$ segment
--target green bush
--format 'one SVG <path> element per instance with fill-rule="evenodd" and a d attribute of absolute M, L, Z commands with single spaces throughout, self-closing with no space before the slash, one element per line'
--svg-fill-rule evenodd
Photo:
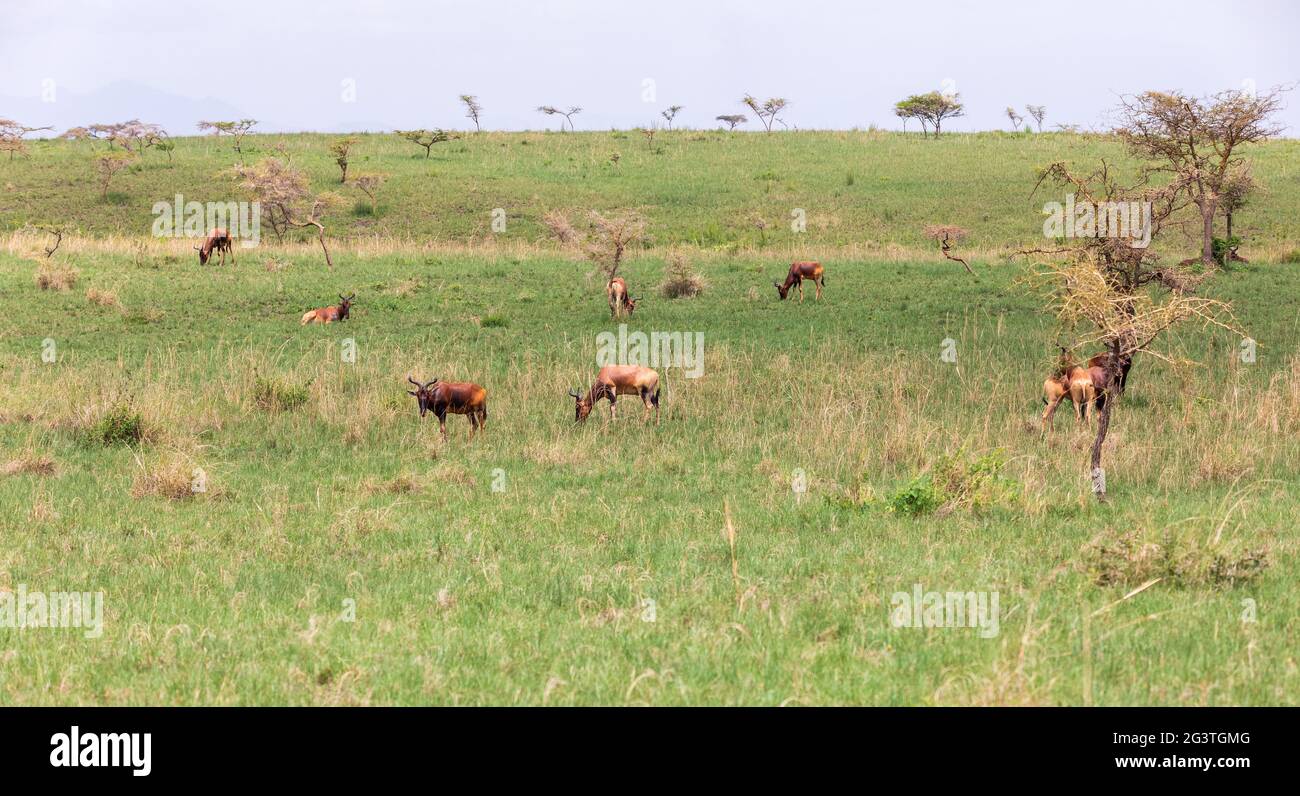
<path fill-rule="evenodd" d="M 308 388 L 311 382 L 301 385 L 294 385 L 278 380 L 256 375 L 254 389 L 254 401 L 262 409 L 275 412 L 293 410 L 306 403 L 309 397 Z"/>
<path fill-rule="evenodd" d="M 145 424 L 141 415 L 125 403 L 117 403 L 106 412 L 89 428 L 89 436 L 93 441 L 106 446 L 139 443 L 145 436 Z"/>
<path fill-rule="evenodd" d="M 1001 474 L 1006 462 L 1005 455 L 1000 449 L 972 457 L 967 455 L 963 449 L 952 455 L 941 457 L 928 473 L 918 476 L 890 496 L 886 503 L 888 512 L 911 516 L 920 516 L 942 509 L 946 511 L 961 509 L 978 512 L 1009 503 L 1014 499 L 1017 483 Z"/>

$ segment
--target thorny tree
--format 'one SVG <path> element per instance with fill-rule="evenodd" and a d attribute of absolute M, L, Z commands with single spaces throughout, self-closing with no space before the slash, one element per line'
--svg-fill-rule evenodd
<path fill-rule="evenodd" d="M 232 170 L 234 174 L 261 205 L 262 216 L 280 239 L 289 228 L 314 227 L 329 269 L 333 267 L 332 259 L 325 240 L 325 228 L 321 220 L 325 212 L 340 202 L 340 197 L 331 193 L 312 194 L 307 176 L 278 158 L 268 158 L 253 166 L 239 165 Z"/>
<path fill-rule="evenodd" d="M 1009 106 L 1004 110 L 1011 123 L 1012 131 L 1017 132 L 1020 130 L 1024 120 L 1014 108 Z"/>
<path fill-rule="evenodd" d="M 200 121 L 197 128 L 201 131 L 211 130 L 215 136 L 228 135 L 233 138 L 233 149 L 242 156 L 242 142 L 244 138 L 258 122 L 254 119 L 243 119 L 235 121 Z"/>
<path fill-rule="evenodd" d="M 631 212 L 608 216 L 592 209 L 588 214 L 589 228 L 584 231 L 577 230 L 563 213 L 556 211 L 546 213 L 542 219 L 552 234 L 560 243 L 581 253 L 605 272 L 607 282 L 615 277 L 628 247 L 640 240 L 645 234 L 646 221 L 639 215 Z"/>
<path fill-rule="evenodd" d="M 1042 133 L 1042 128 L 1046 112 L 1046 106 L 1027 104 L 1024 109 L 1033 117 L 1037 125 L 1038 132 Z"/>
<path fill-rule="evenodd" d="M 399 130 L 394 132 L 400 137 L 424 148 L 426 153 L 425 158 L 429 158 L 432 146 L 456 138 L 451 133 L 439 128 L 431 130 L 420 129 L 416 130 Z"/>
<path fill-rule="evenodd" d="M 13 120 L 0 118 L 0 151 L 7 151 L 11 161 L 15 154 L 26 154 L 27 150 L 23 137 L 29 133 L 44 130 L 53 130 L 53 127 L 27 127 Z"/>
<path fill-rule="evenodd" d="M 945 258 L 961 263 L 971 275 L 976 274 L 965 259 L 951 254 L 952 244 L 961 242 L 969 235 L 969 231 L 961 227 L 953 225 L 928 225 L 924 230 L 925 236 L 941 243 L 941 252 Z"/>
<path fill-rule="evenodd" d="M 472 120 L 475 124 L 476 132 L 481 132 L 480 122 L 480 118 L 483 108 L 476 96 L 468 94 L 462 94 L 459 98 L 461 102 L 466 108 L 466 117 Z"/>
<path fill-rule="evenodd" d="M 923 126 L 923 135 L 927 133 L 929 128 L 933 127 L 936 139 L 940 134 L 942 125 L 944 119 L 964 116 L 964 106 L 960 101 L 960 94 L 945 95 L 935 90 L 925 94 L 909 96 L 895 104 L 894 113 L 902 119 L 916 118 Z"/>
<path fill-rule="evenodd" d="M 107 200 L 109 188 L 112 180 L 117 174 L 131 165 L 135 158 L 128 152 L 113 151 L 98 153 L 94 161 L 101 188 L 101 199 Z"/>
<path fill-rule="evenodd" d="M 667 122 L 667 126 L 669 130 L 672 130 L 673 121 L 678 113 L 682 110 L 684 106 L 678 105 L 674 105 L 660 112 Z"/>
<path fill-rule="evenodd" d="M 1021 253 L 1042 256 L 1036 267 L 1035 281 L 1046 288 L 1051 308 L 1069 342 L 1065 357 L 1078 362 L 1078 355 L 1100 345 L 1107 354 L 1104 365 L 1106 398 L 1100 412 L 1089 459 L 1094 491 L 1099 501 L 1106 500 L 1102 453 L 1115 407 L 1119 402 L 1121 369 L 1141 353 L 1175 364 L 1174 358 L 1155 347 L 1162 336 L 1178 325 L 1189 325 L 1208 331 L 1218 328 L 1239 334 L 1229 303 L 1193 295 L 1205 276 L 1177 266 L 1162 265 L 1152 248 L 1132 245 L 1137 241 L 1121 237 L 1100 236 L 1073 238 L 1069 247 L 1048 250 L 1036 249 Z M 1164 229 L 1177 226 L 1176 215 L 1189 203 L 1190 178 L 1179 178 L 1160 187 L 1152 187 L 1145 172 L 1133 186 L 1123 186 L 1105 161 L 1093 174 L 1077 175 L 1060 161 L 1044 169 L 1038 184 L 1048 181 L 1074 192 L 1077 203 L 1147 203 L 1150 208 L 1150 237 L 1153 242 Z"/>
<path fill-rule="evenodd" d="M 1277 136 L 1283 128 L 1270 119 L 1281 107 L 1282 87 L 1257 95 L 1239 91 L 1225 91 L 1203 98 L 1193 98 L 1178 92 L 1149 91 L 1136 96 L 1124 97 L 1118 110 L 1119 122 L 1116 132 L 1135 155 L 1157 161 L 1146 169 L 1153 173 L 1161 173 L 1186 186 L 1186 194 L 1200 212 L 1202 242 L 1200 260 L 1206 266 L 1214 264 L 1214 221 L 1223 195 L 1233 175 L 1243 162 L 1239 148 Z"/>
<path fill-rule="evenodd" d="M 568 128 L 571 132 L 574 128 L 572 117 L 582 112 L 582 108 L 578 106 L 570 106 L 567 110 L 563 110 L 557 107 L 549 105 L 538 106 L 537 111 L 549 116 L 556 115 L 560 115 L 564 117 L 568 124 Z M 564 123 L 561 123 L 561 132 L 565 129 Z"/>
<path fill-rule="evenodd" d="M 715 117 L 715 119 L 728 125 L 729 131 L 734 131 L 737 125 L 742 124 L 748 121 L 747 117 L 742 114 L 726 114 Z"/>
<path fill-rule="evenodd" d="M 330 152 L 336 156 L 336 164 L 341 168 L 341 176 L 340 183 L 344 185 L 347 181 L 348 171 L 350 164 L 350 151 L 360 140 L 355 137 L 350 136 L 337 139 L 330 144 Z"/>
<path fill-rule="evenodd" d="M 740 102 L 749 108 L 759 118 L 764 127 L 766 133 L 771 133 L 773 122 L 779 122 L 784 126 L 786 125 L 778 116 L 785 110 L 789 103 L 785 98 L 776 97 L 761 101 L 747 93 Z"/>

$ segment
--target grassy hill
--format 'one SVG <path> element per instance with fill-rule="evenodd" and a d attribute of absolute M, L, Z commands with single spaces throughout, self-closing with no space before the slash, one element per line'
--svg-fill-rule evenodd
<path fill-rule="evenodd" d="M 1294 641 L 1300 631 L 1300 326 L 1291 297 L 1300 293 L 1300 269 L 1258 257 L 1207 280 L 1202 295 L 1231 300 L 1258 353 L 1245 362 L 1239 337 L 1222 332 L 1170 336 L 1167 351 L 1200 367 L 1140 358 L 1107 438 L 1108 504 L 1091 497 L 1086 456 L 1092 437 L 1063 406 L 1051 435 L 1040 436 L 1041 384 L 1054 362 L 1055 323 L 1024 279 L 1028 265 L 989 259 L 1018 241 L 1034 242 L 1041 197 L 1028 198 L 1035 164 L 1116 154 L 1109 142 L 1071 136 L 952 135 L 936 142 L 867 132 L 748 135 L 662 134 L 663 155 L 630 134 L 486 134 L 443 145 L 433 159 L 390 137 L 364 139 L 356 168 L 392 172 L 379 218 L 345 211 L 329 229 L 355 238 L 331 272 L 308 245 L 240 251 L 237 266 L 198 268 L 186 242 L 147 239 L 153 200 L 231 198 L 219 172 L 235 160 L 225 141 L 182 139 L 171 163 L 154 151 L 100 203 L 87 175 L 91 144 L 36 143 L 31 159 L 2 164 L 4 226 L 74 217 L 84 233 L 46 259 L 38 237 L 13 234 L 0 248 L 0 598 L 19 589 L 104 592 L 103 630 L 0 627 L 0 702 L 7 704 L 1296 704 L 1300 686 Z M 621 270 L 643 301 L 625 331 L 703 334 L 703 372 L 663 364 L 662 424 L 650 426 L 629 396 L 576 426 L 570 391 L 591 385 L 602 333 L 619 333 L 591 267 L 537 245 L 540 213 L 553 208 L 636 207 L 648 215 L 656 244 Z M 1294 246 L 1295 142 L 1277 142 L 1255 151 L 1265 192 L 1241 220 L 1262 252 Z M 893 600 L 919 586 L 926 592 L 998 593 L 997 628 L 896 626 Z M 449 416 L 447 440 L 407 394 L 406 376 L 478 381 L 489 391 L 487 433 L 470 442 L 465 418 Z M 829 251 L 825 298 L 778 302 L 772 286 L 791 251 Z M 971 227 L 977 277 L 931 253 L 918 231 L 933 219 Z M 707 287 L 694 299 L 661 296 L 667 243 L 682 243 Z M 284 139 L 323 190 L 337 177 L 320 135 Z M 358 300 L 347 323 L 301 327 L 301 314 L 354 290 Z M 490 244 L 489 210 L 508 206 L 510 246 Z M 788 232 L 790 207 L 808 210 L 806 239 Z"/>
<path fill-rule="evenodd" d="M 353 155 L 352 171 L 388 173 L 376 216 L 356 188 L 340 185 L 328 135 L 249 136 L 242 157 L 250 163 L 283 147 L 321 190 L 338 190 L 348 201 L 327 223 L 331 238 L 378 238 L 421 243 L 531 244 L 545 237 L 540 217 L 549 210 L 637 209 L 649 217 L 652 245 L 687 244 L 704 248 L 815 251 L 847 247 L 873 253 L 932 249 L 921 233 L 926 224 L 950 222 L 972 230 L 968 248 L 984 257 L 1042 242 L 1042 204 L 1065 198 L 1047 187 L 1031 197 L 1038 168 L 1062 159 L 1089 171 L 1102 160 L 1132 168 L 1121 146 L 1111 138 L 1070 134 L 947 134 L 938 139 L 884 132 L 723 133 L 716 131 L 661 131 L 650 146 L 639 131 L 594 133 L 507 132 L 472 134 L 435 146 L 427 160 L 422 149 L 393 135 L 362 135 Z M 30 157 L 0 163 L 0 231 L 43 222 L 65 223 L 91 236 L 147 236 L 151 230 L 153 204 L 182 194 L 186 200 L 227 201 L 243 198 L 227 170 L 239 160 L 228 139 L 178 138 L 171 159 L 154 150 L 114 181 L 108 202 L 101 201 L 92 166 L 92 155 L 108 147 L 102 142 L 34 141 Z M 1248 240 L 1242 254 L 1267 261 L 1300 261 L 1300 239 L 1293 213 L 1300 190 L 1300 140 L 1279 140 L 1248 151 L 1263 189 L 1236 221 Z M 492 211 L 500 207 L 507 215 L 506 232 L 491 232 Z M 1198 250 L 1194 241 L 1169 241 L 1179 258 Z M 792 211 L 805 211 L 806 231 L 791 232 Z"/>

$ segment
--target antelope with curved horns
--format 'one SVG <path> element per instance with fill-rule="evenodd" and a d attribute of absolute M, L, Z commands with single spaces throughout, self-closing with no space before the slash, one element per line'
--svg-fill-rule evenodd
<path fill-rule="evenodd" d="M 792 263 L 784 284 L 775 282 L 773 284 L 777 288 L 780 299 L 784 300 L 792 287 L 797 287 L 801 303 L 803 299 L 802 281 L 806 279 L 813 281 L 816 289 L 816 298 L 820 301 L 822 290 L 825 284 L 824 269 L 820 262 L 804 261 L 797 261 Z"/>
<path fill-rule="evenodd" d="M 470 436 L 472 440 L 476 431 L 484 431 L 487 418 L 487 392 L 482 386 L 471 382 L 442 382 L 436 378 L 426 383 L 421 383 L 408 375 L 408 380 L 417 390 L 408 390 L 408 394 L 416 397 L 421 419 L 430 411 L 438 418 L 442 435 L 446 436 L 446 413 L 467 415 L 471 425 Z"/>
<path fill-rule="evenodd" d="M 630 317 L 633 313 L 638 299 L 631 298 L 625 280 L 621 277 L 614 277 L 607 283 L 607 297 L 612 318 L 616 318 L 625 311 Z"/>
<path fill-rule="evenodd" d="M 609 398 L 611 420 L 616 417 L 615 403 L 617 395 L 636 395 L 641 398 L 645 410 L 644 417 L 648 421 L 650 409 L 654 408 L 655 424 L 659 425 L 659 405 L 660 395 L 659 376 L 656 371 L 647 367 L 635 365 L 608 365 L 601 368 L 590 390 L 584 396 L 571 389 L 568 394 L 575 400 L 575 422 L 584 421 L 601 398 Z"/>
<path fill-rule="evenodd" d="M 224 265 L 226 253 L 230 253 L 232 264 L 236 263 L 229 231 L 224 228 L 216 227 L 209 232 L 201 247 L 194 247 L 199 254 L 200 265 L 205 265 L 215 252 L 219 252 L 221 256 L 221 265 Z"/>
<path fill-rule="evenodd" d="M 312 322 L 326 324 L 336 321 L 343 321 L 349 317 L 351 304 L 355 298 L 355 292 L 349 296 L 339 294 L 340 302 L 337 306 L 331 306 L 310 310 L 302 316 L 300 325 L 305 325 Z"/>

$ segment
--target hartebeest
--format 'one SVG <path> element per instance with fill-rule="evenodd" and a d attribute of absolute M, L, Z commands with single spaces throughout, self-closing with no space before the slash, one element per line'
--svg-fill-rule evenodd
<path fill-rule="evenodd" d="M 408 376 L 408 381 L 416 386 L 417 390 L 408 390 L 408 394 L 417 398 L 421 419 L 430 411 L 438 418 L 441 432 L 445 437 L 447 432 L 445 423 L 447 413 L 467 415 L 471 425 L 470 434 L 472 439 L 475 432 L 484 430 L 487 418 L 487 394 L 483 386 L 470 382 L 442 382 L 436 378 L 426 383 L 421 383 Z"/>
<path fill-rule="evenodd" d="M 590 414 L 596 402 L 603 398 L 609 399 L 611 420 L 616 417 L 615 400 L 617 395 L 636 395 L 641 398 L 645 411 L 644 416 L 647 420 L 652 406 L 655 414 L 655 423 L 659 424 L 659 375 L 654 369 L 636 365 L 607 365 L 599 371 L 595 381 L 585 396 L 570 389 L 569 394 L 575 401 L 575 422 L 582 422 Z"/>
<path fill-rule="evenodd" d="M 1118 369 L 1119 375 L 1118 388 L 1118 392 L 1122 394 L 1126 388 L 1127 375 L 1128 375 L 1132 365 L 1132 355 L 1120 355 L 1118 359 Z M 1090 368 L 1098 368 L 1104 371 L 1111 356 L 1111 352 L 1104 352 L 1091 357 L 1087 363 Z"/>
<path fill-rule="evenodd" d="M 337 306 L 331 306 L 310 310 L 302 316 L 301 325 L 305 325 L 312 322 L 326 324 L 336 321 L 343 321 L 349 317 L 351 304 L 355 298 L 355 292 L 349 296 L 339 294 L 340 302 Z"/>
<path fill-rule="evenodd" d="M 221 265 L 224 265 L 226 253 L 230 253 L 232 264 L 235 263 L 231 237 L 227 229 L 218 227 L 211 230 L 206 237 L 202 246 L 194 248 L 199 254 L 199 265 L 205 265 L 215 252 L 221 254 Z"/>
<path fill-rule="evenodd" d="M 773 284 L 777 289 L 781 300 L 784 300 L 792 287 L 798 287 L 801 303 L 803 299 L 802 283 L 805 279 L 813 281 L 816 289 L 816 298 L 820 300 L 822 289 L 825 284 L 824 268 L 819 262 L 805 261 L 797 261 L 792 263 L 784 284 L 775 282 Z"/>
<path fill-rule="evenodd" d="M 1105 399 L 1107 391 L 1107 380 L 1105 370 L 1099 367 L 1090 367 L 1068 366 L 1058 374 L 1047 379 L 1043 384 L 1045 409 L 1042 418 L 1042 429 L 1041 433 L 1045 433 L 1050 426 L 1053 415 L 1060 402 L 1068 396 L 1073 403 L 1077 423 L 1083 423 L 1095 415 L 1098 408 Z"/>
<path fill-rule="evenodd" d="M 614 277 L 607 283 L 607 297 L 612 317 L 617 317 L 625 311 L 630 316 L 634 313 L 637 300 L 630 297 L 625 280 L 621 277 Z"/>

